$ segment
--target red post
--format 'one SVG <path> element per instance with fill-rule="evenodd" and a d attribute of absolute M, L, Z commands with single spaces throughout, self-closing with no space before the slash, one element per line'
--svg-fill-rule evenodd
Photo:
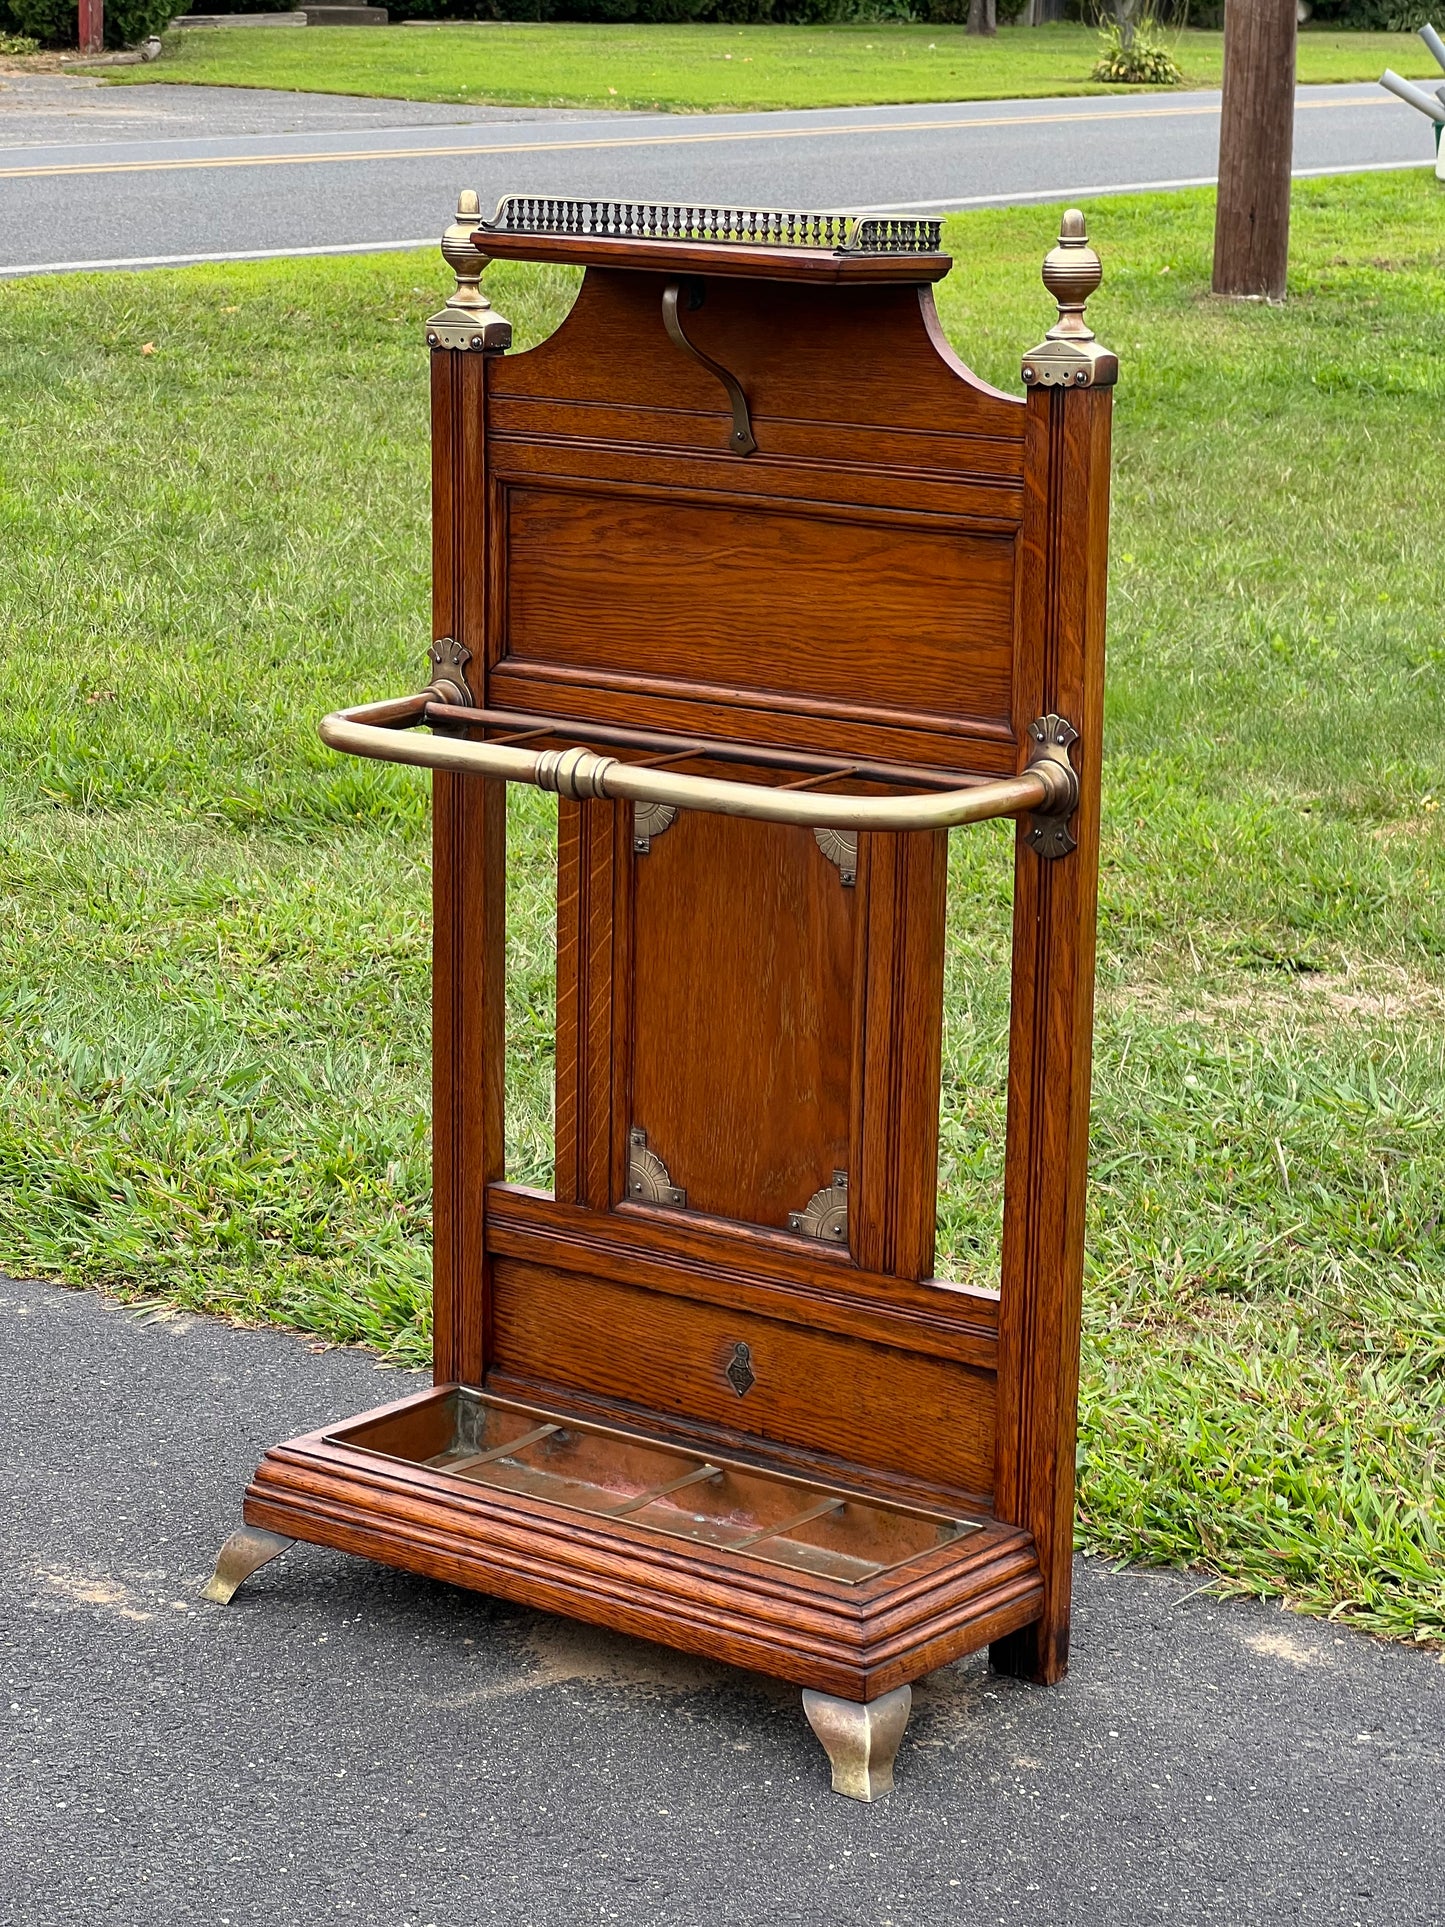
<path fill-rule="evenodd" d="M 104 36 L 104 0 L 78 0 L 78 45 L 81 53 L 94 54 L 102 51 Z"/>

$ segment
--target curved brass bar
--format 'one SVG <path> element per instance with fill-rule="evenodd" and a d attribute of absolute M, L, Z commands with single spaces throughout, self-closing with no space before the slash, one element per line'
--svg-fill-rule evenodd
<path fill-rule="evenodd" d="M 1043 752 L 1023 774 L 960 790 L 894 797 L 835 796 L 638 767 L 581 747 L 537 752 L 519 747 L 405 733 L 437 695 L 435 688 L 410 699 L 366 705 L 330 714 L 319 725 L 321 740 L 340 752 L 412 765 L 525 783 L 573 798 L 597 797 L 650 803 L 801 826 L 869 831 L 909 831 L 945 828 L 1031 812 L 1061 821 L 1077 806 L 1078 781 L 1065 752 Z"/>

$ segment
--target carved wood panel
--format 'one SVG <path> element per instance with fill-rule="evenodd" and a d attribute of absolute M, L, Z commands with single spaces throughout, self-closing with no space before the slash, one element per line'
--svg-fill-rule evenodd
<path fill-rule="evenodd" d="M 781 1228 L 848 1159 L 856 900 L 809 830 L 683 811 L 645 856 L 635 856 L 631 1022 L 631 1112 L 694 1211 Z"/>

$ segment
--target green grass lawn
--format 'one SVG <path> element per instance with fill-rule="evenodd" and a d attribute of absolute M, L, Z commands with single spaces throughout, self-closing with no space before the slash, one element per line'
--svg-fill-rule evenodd
<path fill-rule="evenodd" d="M 1209 299 L 1210 194 L 1098 202 L 1090 215 L 1107 274 L 1090 316 L 1120 355 L 1093 1172 L 1083 1373 L 1080 1535 L 1108 1555 L 1205 1564 L 1235 1588 L 1274 1593 L 1390 1633 L 1445 1639 L 1445 1229 L 1445 699 L 1441 319 L 1445 194 L 1419 173 L 1297 185 L 1291 301 L 1281 310 Z M 388 257 L 10 283 L 0 361 L 0 1080 L 0 1267 L 293 1325 L 418 1363 L 428 1356 L 428 852 L 425 778 L 323 751 L 313 723 L 329 707 L 415 686 L 428 633 L 427 375 L 420 323 L 449 282 L 436 257 Z M 956 1274 L 988 1278 L 997 1259 L 1009 902 L 1006 829 L 954 833 L 941 1246 Z M 1053 210 L 974 213 L 949 224 L 960 266 L 940 290 L 947 332 L 982 374 L 1009 387 L 1052 313 L 1037 277 Z M 510 1172 L 545 1178 L 550 1054 L 551 845 L 547 801 L 520 793 L 513 823 Z M 574 285 L 568 273 L 496 265 L 488 285 L 526 344 L 555 325 Z"/>
<path fill-rule="evenodd" d="M 180 81 L 465 103 L 574 104 L 643 109 L 785 108 L 1121 92 L 1088 80 L 1098 53 L 1098 35 L 1088 27 L 1064 24 L 1001 31 L 995 39 L 970 38 L 958 27 L 524 24 L 460 24 L 425 28 L 188 30 L 169 35 L 158 63 L 100 71 L 117 83 Z M 1307 32 L 1299 37 L 1298 76 L 1302 82 L 1375 80 L 1386 65 L 1413 77 L 1439 76 L 1431 55 L 1413 34 Z M 1188 85 L 1218 87 L 1221 78 L 1222 34 L 1191 31 L 1180 34 L 1176 51 Z"/>

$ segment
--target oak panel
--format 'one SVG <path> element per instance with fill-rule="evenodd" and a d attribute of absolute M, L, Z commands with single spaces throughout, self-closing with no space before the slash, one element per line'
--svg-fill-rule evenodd
<path fill-rule="evenodd" d="M 631 1114 L 696 1211 L 780 1227 L 848 1162 L 850 1052 L 856 900 L 810 830 L 685 811 L 635 864 Z"/>
<path fill-rule="evenodd" d="M 963 366 L 942 335 L 929 288 L 834 289 L 707 281 L 703 307 L 685 314 L 688 336 L 704 352 L 733 371 L 747 393 L 758 439 L 765 448 L 767 424 L 776 419 L 970 435 L 1014 444 L 1022 471 L 1025 411 L 1019 399 L 996 391 Z M 668 340 L 660 308 L 666 275 L 591 268 L 562 327 L 533 350 L 500 358 L 494 392 L 498 399 L 522 397 L 690 410 L 708 425 L 726 419 L 726 407 L 715 379 Z"/>
<path fill-rule="evenodd" d="M 714 685 L 762 695 L 802 688 L 876 709 L 984 719 L 1006 726 L 1010 718 L 1014 556 L 1010 537 L 785 512 L 627 495 L 513 486 L 506 490 L 508 585 L 504 657 L 516 661 Z"/>

